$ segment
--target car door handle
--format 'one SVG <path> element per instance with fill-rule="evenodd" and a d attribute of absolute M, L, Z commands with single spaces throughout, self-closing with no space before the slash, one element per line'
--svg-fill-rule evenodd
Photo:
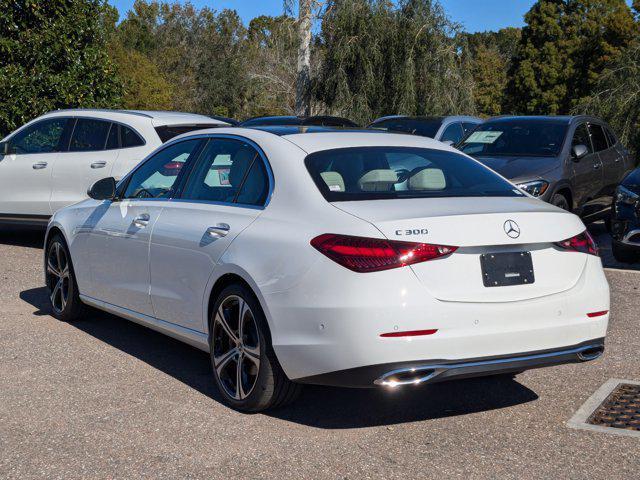
<path fill-rule="evenodd" d="M 133 225 L 138 228 L 143 228 L 147 226 L 150 220 L 150 218 L 149 214 L 141 214 L 132 221 Z"/>
<path fill-rule="evenodd" d="M 91 167 L 92 169 L 96 169 L 103 168 L 106 166 L 107 162 L 105 161 L 97 161 L 93 163 L 92 162 Z"/>
<path fill-rule="evenodd" d="M 43 169 L 47 167 L 49 163 L 45 162 L 38 162 L 34 164 L 33 163 L 32 167 L 34 170 Z"/>
<path fill-rule="evenodd" d="M 206 232 L 207 235 L 213 238 L 218 238 L 226 236 L 230 230 L 230 226 L 225 223 L 220 223 L 216 225 L 208 228 Z"/>
<path fill-rule="evenodd" d="M 593 166 L 594 170 L 599 170 L 601 167 L 601 165 L 599 164 L 594 164 Z"/>

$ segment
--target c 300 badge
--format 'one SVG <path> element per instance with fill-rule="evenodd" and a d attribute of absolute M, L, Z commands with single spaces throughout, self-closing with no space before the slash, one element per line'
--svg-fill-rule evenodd
<path fill-rule="evenodd" d="M 427 235 L 429 232 L 427 228 L 423 228 L 421 229 L 408 229 L 404 230 L 400 229 L 395 231 L 396 236 L 410 236 L 423 235 Z"/>

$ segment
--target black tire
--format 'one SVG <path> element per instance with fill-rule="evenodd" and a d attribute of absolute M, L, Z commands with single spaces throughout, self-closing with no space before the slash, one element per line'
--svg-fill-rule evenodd
<path fill-rule="evenodd" d="M 51 307 L 52 315 L 61 321 L 72 322 L 83 318 L 87 312 L 87 308 L 80 300 L 76 279 L 68 247 L 63 237 L 59 234 L 54 234 L 46 245 L 45 272 L 47 293 Z"/>
<path fill-rule="evenodd" d="M 563 209 L 567 211 L 570 211 L 570 207 L 568 199 L 562 194 L 554 194 L 549 202 L 553 205 Z"/>
<path fill-rule="evenodd" d="M 640 248 L 630 247 L 619 242 L 613 239 L 612 244 L 612 252 L 614 257 L 618 262 L 623 263 L 631 264 L 640 262 Z"/>
<path fill-rule="evenodd" d="M 279 364 L 272 346 L 271 338 L 266 319 L 258 301 L 252 291 L 241 284 L 234 284 L 225 288 L 218 296 L 212 310 L 209 333 L 210 358 L 215 382 L 225 404 L 237 410 L 247 412 L 256 412 L 283 406 L 295 400 L 303 387 L 289 380 Z M 244 313 L 242 321 L 242 339 L 239 340 L 241 309 Z M 224 317 L 224 325 L 218 314 L 219 310 Z M 236 379 L 235 386 L 233 379 L 234 374 Z"/>

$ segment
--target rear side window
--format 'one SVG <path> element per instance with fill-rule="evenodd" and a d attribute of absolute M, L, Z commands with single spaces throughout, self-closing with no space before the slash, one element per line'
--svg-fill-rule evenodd
<path fill-rule="evenodd" d="M 607 141 L 603 128 L 599 125 L 593 124 L 589 124 L 589 131 L 590 131 L 594 149 L 597 152 L 605 150 L 609 147 Z"/>
<path fill-rule="evenodd" d="M 315 153 L 308 156 L 305 161 L 308 170 L 324 197 L 330 202 L 381 199 L 455 197 L 481 197 L 485 196 L 518 197 L 524 194 L 493 172 L 472 159 L 456 153 L 430 149 L 398 147 L 364 147 L 329 150 Z"/>
<path fill-rule="evenodd" d="M 588 130 L 586 124 L 581 124 L 575 130 L 572 142 L 572 147 L 579 145 L 583 145 L 587 147 L 589 155 L 593 150 Z"/>
<path fill-rule="evenodd" d="M 175 125 L 156 127 L 156 131 L 161 141 L 164 143 L 179 135 L 197 130 L 213 128 L 217 128 L 221 126 L 220 124 L 194 124 L 190 125 Z"/>
<path fill-rule="evenodd" d="M 121 148 L 128 148 L 142 146 L 145 144 L 144 140 L 132 129 L 124 125 L 120 125 L 121 141 Z"/>
<path fill-rule="evenodd" d="M 57 119 L 44 120 L 27 127 L 15 135 L 10 140 L 10 147 L 18 154 L 45 153 L 60 151 L 60 145 L 63 132 L 67 123 L 67 119 L 63 118 L 55 118 Z"/>
<path fill-rule="evenodd" d="M 200 156 L 198 164 L 190 176 L 181 198 L 190 200 L 259 205 L 263 205 L 266 198 L 268 187 L 268 181 L 264 165 L 260 155 L 254 147 L 243 141 L 231 139 L 212 139 L 207 145 Z"/>
<path fill-rule="evenodd" d="M 617 139 L 613 133 L 609 128 L 605 127 L 605 132 L 610 146 L 613 146 L 617 144 Z"/>
<path fill-rule="evenodd" d="M 100 120 L 79 118 L 76 123 L 71 139 L 69 151 L 73 152 L 94 151 L 104 150 L 108 134 L 111 126 L 110 122 Z"/>

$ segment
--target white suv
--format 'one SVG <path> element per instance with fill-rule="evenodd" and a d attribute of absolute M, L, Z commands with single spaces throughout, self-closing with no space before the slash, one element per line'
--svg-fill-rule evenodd
<path fill-rule="evenodd" d="M 95 181 L 107 177 L 121 178 L 149 154 L 163 143 L 177 135 L 198 129 L 227 126 L 232 122 L 201 115 L 171 112 L 103 110 L 80 110 L 76 109 L 51 112 L 33 120 L 11 134 L 0 143 L 0 223 L 45 225 L 51 215 L 61 208 L 85 199 L 89 188 Z"/>

